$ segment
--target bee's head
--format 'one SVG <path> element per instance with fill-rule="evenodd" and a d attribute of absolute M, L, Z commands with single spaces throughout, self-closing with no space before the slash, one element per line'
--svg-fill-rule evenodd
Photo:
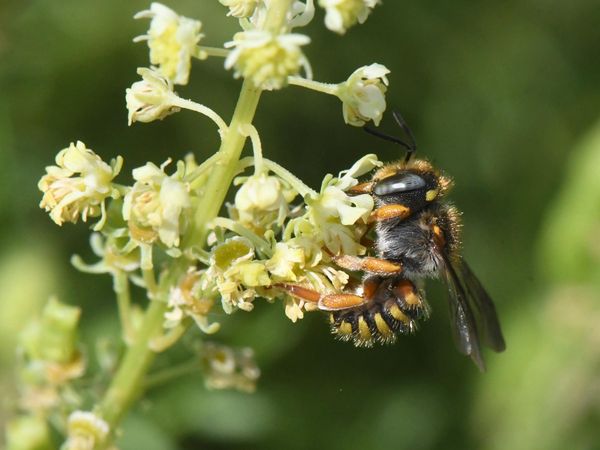
<path fill-rule="evenodd" d="M 451 185 L 451 180 L 443 175 L 428 162 L 424 160 L 414 159 L 408 162 L 402 161 L 398 163 L 386 165 L 376 172 L 371 182 L 361 184 L 352 189 L 353 193 L 370 193 L 379 205 L 392 204 L 401 204 L 409 207 L 414 211 L 419 210 L 445 195 Z"/>

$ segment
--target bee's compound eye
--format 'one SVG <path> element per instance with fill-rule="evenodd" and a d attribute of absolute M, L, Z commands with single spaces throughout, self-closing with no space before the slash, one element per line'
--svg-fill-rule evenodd
<path fill-rule="evenodd" d="M 384 179 L 377 183 L 374 189 L 374 194 L 382 196 L 383 195 L 393 194 L 417 190 L 425 187 L 426 183 L 423 178 L 416 174 L 407 172 L 409 173 L 400 173 Z"/>

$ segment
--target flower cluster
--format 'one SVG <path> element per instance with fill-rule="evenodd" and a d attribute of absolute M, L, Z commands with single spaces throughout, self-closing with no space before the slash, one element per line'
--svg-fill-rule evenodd
<path fill-rule="evenodd" d="M 272 216 L 272 222 L 262 234 L 254 227 L 246 226 L 238 220 L 216 219 L 213 225 L 226 231 L 212 248 L 206 286 L 220 296 L 224 310 L 229 313 L 239 309 L 250 311 L 253 307 L 252 302 L 258 297 L 268 298 L 286 297 L 286 315 L 293 321 L 303 318 L 303 310 L 314 310 L 316 305 L 288 296 L 278 286 L 288 283 L 304 286 L 323 293 L 341 291 L 348 280 L 348 275 L 333 264 L 332 254 L 363 255 L 367 249 L 359 243 L 367 229 L 366 221 L 374 206 L 370 195 L 349 196 L 345 191 L 357 184 L 357 178 L 381 164 L 374 155 L 367 155 L 346 171 L 341 172 L 338 177 L 326 176 L 319 193 L 297 186 L 298 180 L 293 179 L 287 180 L 275 175 L 258 175 L 273 180 L 271 198 L 280 200 L 265 202 L 263 211 L 260 204 L 253 204 L 253 211 L 258 216 L 273 211 L 275 204 L 294 214 L 285 214 L 283 222 L 280 217 Z M 283 186 L 290 190 L 294 184 L 304 197 L 304 204 L 290 208 L 286 201 Z M 264 186 L 254 177 L 248 178 L 238 191 L 250 196 L 258 194 Z M 239 208 L 230 208 L 230 212 L 236 213 Z M 239 212 L 232 216 L 238 219 Z"/>
<path fill-rule="evenodd" d="M 302 67 L 310 74 L 310 66 L 300 47 L 309 43 L 310 39 L 306 35 L 296 34 L 282 34 L 276 35 L 266 30 L 254 30 L 237 33 L 234 37 L 233 41 L 226 43 L 225 47 L 233 49 L 225 61 L 225 69 L 235 68 L 234 76 L 251 79 L 256 87 L 267 90 L 279 89 L 287 84 L 288 75 L 297 75 Z"/>

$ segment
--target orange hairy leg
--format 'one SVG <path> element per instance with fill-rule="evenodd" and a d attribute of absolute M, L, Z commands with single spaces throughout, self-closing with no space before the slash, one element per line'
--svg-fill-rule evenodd
<path fill-rule="evenodd" d="M 383 221 L 391 219 L 403 219 L 407 217 L 412 213 L 409 207 L 399 204 L 389 204 L 380 207 L 374 210 L 370 215 L 368 219 L 368 223 Z"/>
<path fill-rule="evenodd" d="M 345 269 L 353 271 L 363 271 L 371 273 L 386 275 L 397 274 L 402 271 L 402 265 L 398 263 L 392 262 L 385 259 L 370 257 L 361 257 L 345 255 L 333 257 L 334 262 L 339 266 Z"/>

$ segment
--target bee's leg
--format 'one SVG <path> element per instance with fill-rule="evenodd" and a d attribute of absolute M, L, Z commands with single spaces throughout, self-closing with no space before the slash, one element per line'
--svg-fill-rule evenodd
<path fill-rule="evenodd" d="M 359 306 L 369 301 L 363 296 L 349 293 L 329 294 L 324 295 L 314 290 L 297 285 L 283 284 L 276 284 L 275 287 L 282 289 L 286 291 L 293 296 L 312 303 L 318 303 L 319 309 L 326 310 L 337 310 L 348 309 Z"/>
<path fill-rule="evenodd" d="M 404 219 L 408 217 L 411 213 L 411 209 L 405 205 L 397 204 L 389 204 L 380 207 L 374 210 L 369 217 L 368 222 L 378 222 L 387 220 L 392 219 Z"/>
<path fill-rule="evenodd" d="M 367 182 L 361 183 L 353 187 L 349 188 L 346 192 L 347 194 L 351 195 L 370 194 L 374 183 L 371 181 L 372 182 Z"/>
<path fill-rule="evenodd" d="M 322 296 L 319 292 L 297 285 L 282 283 L 278 283 L 273 286 L 275 287 L 287 291 L 290 295 L 312 303 L 319 303 Z"/>
<path fill-rule="evenodd" d="M 375 274 L 386 275 L 397 274 L 402 271 L 402 265 L 399 263 L 389 261 L 385 259 L 370 257 L 360 257 L 354 256 L 342 255 L 340 256 L 333 257 L 334 262 L 339 266 L 350 271 L 362 271 Z"/>
<path fill-rule="evenodd" d="M 371 301 L 380 283 L 378 277 L 372 277 L 364 280 L 362 287 L 362 295 L 350 293 L 322 294 L 314 290 L 300 286 L 289 284 L 276 284 L 275 287 L 283 289 L 292 295 L 303 300 L 318 304 L 319 309 L 330 311 L 349 309 L 365 304 Z"/>

